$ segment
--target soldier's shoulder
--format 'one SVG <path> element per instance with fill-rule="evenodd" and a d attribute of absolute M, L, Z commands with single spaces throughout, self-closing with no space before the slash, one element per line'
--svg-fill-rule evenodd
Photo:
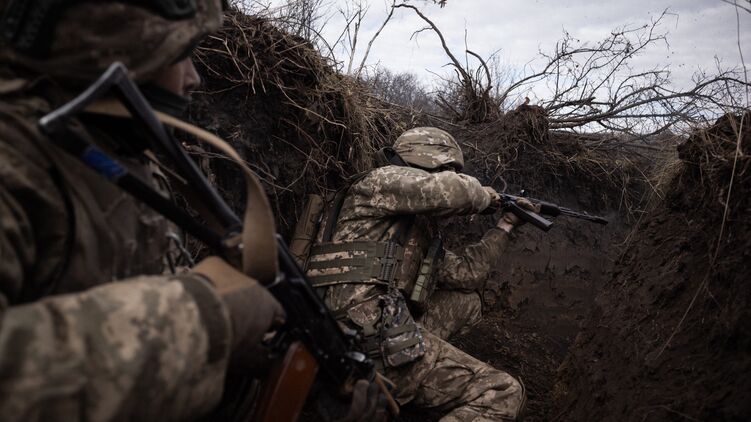
<path fill-rule="evenodd" d="M 421 178 L 430 175 L 427 171 L 413 167 L 390 165 L 389 166 L 379 167 L 374 169 L 361 179 L 360 183 L 375 183 L 390 182 L 396 180 L 407 178 Z"/>
<path fill-rule="evenodd" d="M 52 144 L 41 132 L 38 127 L 38 120 L 50 110 L 50 103 L 42 97 L 23 93 L 3 92 L 0 96 L 0 153 L 5 161 L 15 167 L 27 164 L 45 167 L 49 165 L 49 152 L 52 148 Z M 0 91 L 5 88 L 0 82 Z"/>

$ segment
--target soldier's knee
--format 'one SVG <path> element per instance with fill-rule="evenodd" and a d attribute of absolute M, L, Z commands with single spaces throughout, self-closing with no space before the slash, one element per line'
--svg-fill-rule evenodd
<path fill-rule="evenodd" d="M 472 295 L 472 299 L 470 302 L 471 312 L 474 319 L 480 320 L 482 316 L 482 299 L 480 294 L 474 291 Z"/>
<path fill-rule="evenodd" d="M 512 386 L 508 390 L 512 395 L 513 401 L 516 405 L 516 420 L 519 421 L 523 419 L 524 413 L 526 406 L 527 397 L 526 393 L 526 389 L 522 381 L 516 378 L 512 377 Z"/>
<path fill-rule="evenodd" d="M 467 320 L 466 326 L 469 327 L 473 326 L 477 324 L 481 321 L 482 317 L 482 298 L 478 293 L 474 292 L 466 295 L 466 299 L 464 304 L 466 308 L 467 316 Z"/>

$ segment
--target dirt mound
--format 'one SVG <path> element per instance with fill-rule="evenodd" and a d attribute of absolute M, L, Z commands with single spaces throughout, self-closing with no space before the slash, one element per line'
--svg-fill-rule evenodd
<path fill-rule="evenodd" d="M 678 148 L 680 159 L 665 178 L 666 194 L 636 227 L 627 250 L 617 263 L 615 271 L 559 373 L 556 389 L 557 417 L 562 420 L 747 420 L 751 414 L 751 402 L 747 401 L 751 383 L 747 375 L 751 367 L 751 288 L 748 283 L 751 267 L 751 133 L 748 129 L 751 113 L 747 113 L 742 123 L 747 127 L 741 132 L 741 116 L 725 116 L 709 129 L 696 132 Z"/>
<path fill-rule="evenodd" d="M 334 71 L 333 67 L 306 41 L 279 30 L 266 20 L 236 12 L 226 14 L 224 27 L 215 35 L 208 37 L 197 49 L 197 67 L 203 78 L 203 92 L 196 94 L 190 112 L 192 120 L 222 136 L 233 144 L 260 176 L 274 205 L 280 231 L 289 234 L 303 205 L 304 195 L 308 193 L 320 193 L 339 187 L 346 177 L 370 167 L 372 152 L 392 140 L 405 129 L 399 113 L 385 106 L 355 81 Z M 237 184 L 238 175 L 231 166 L 225 166 L 218 160 L 205 160 L 205 166 L 230 202 L 242 206 L 243 187 Z M 213 155 L 200 150 L 195 151 L 197 157 Z"/>
<path fill-rule="evenodd" d="M 640 158 L 632 149 L 602 149 L 588 146 L 585 140 L 593 138 L 568 132 L 552 132 L 548 130 L 548 118 L 543 108 L 535 106 L 522 105 L 494 122 L 450 130 L 460 141 L 465 152 L 466 171 L 499 190 L 517 193 L 522 188 L 531 196 L 546 196 L 550 199 L 560 200 L 573 207 L 579 207 L 594 211 L 615 209 L 629 215 L 636 209 L 644 192 L 644 172 L 652 160 Z"/>

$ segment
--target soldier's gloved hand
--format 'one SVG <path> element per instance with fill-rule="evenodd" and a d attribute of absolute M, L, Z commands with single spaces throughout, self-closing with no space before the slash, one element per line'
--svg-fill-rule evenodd
<path fill-rule="evenodd" d="M 357 381 L 354 387 L 351 404 L 347 415 L 338 422 L 386 422 L 388 413 L 386 406 L 386 397 L 382 394 L 378 384 L 362 379 Z"/>
<path fill-rule="evenodd" d="M 503 214 L 497 225 L 497 227 L 508 232 L 510 232 L 513 228 L 521 225 L 526 223 L 518 217 L 511 211 L 508 211 L 503 213 Z M 538 213 L 540 212 L 540 206 L 532 203 L 532 202 L 525 198 L 519 198 L 516 202 L 517 205 L 528 210 Z"/>
<path fill-rule="evenodd" d="M 261 351 L 260 344 L 263 337 L 273 327 L 278 326 L 284 323 L 285 315 L 283 308 L 267 289 L 263 287 L 260 283 L 237 270 L 222 259 L 217 257 L 209 257 L 198 263 L 192 271 L 205 277 L 214 285 L 216 290 L 229 311 L 233 330 L 233 337 L 231 365 L 239 366 L 245 369 L 252 369 L 259 362 L 263 360 L 258 356 Z"/>
<path fill-rule="evenodd" d="M 486 215 L 493 214 L 500 210 L 502 205 L 501 195 L 492 187 L 486 186 L 482 188 L 491 196 L 491 203 L 480 213 Z"/>
<path fill-rule="evenodd" d="M 377 383 L 362 379 L 355 383 L 350 401 L 340 398 L 335 398 L 330 392 L 325 390 L 321 392 L 319 399 L 317 403 L 319 414 L 328 422 L 386 422 L 388 419 L 388 414 L 387 401 L 385 396 L 381 391 Z"/>

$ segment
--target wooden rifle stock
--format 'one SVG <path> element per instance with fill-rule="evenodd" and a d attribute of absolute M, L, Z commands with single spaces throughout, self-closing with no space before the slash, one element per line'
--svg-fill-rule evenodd
<path fill-rule="evenodd" d="M 262 422 L 292 422 L 297 421 L 317 374 L 319 367 L 318 363 L 314 357 L 307 349 L 305 345 L 298 341 L 293 343 L 288 349 L 284 357 L 275 362 L 263 386 L 257 410 L 252 420 Z"/>
<path fill-rule="evenodd" d="M 303 343 L 298 341 L 291 345 L 282 359 L 277 360 L 273 365 L 266 379 L 261 388 L 260 398 L 252 421 L 265 422 L 292 422 L 297 421 L 307 399 L 316 377 L 319 367 L 318 363 Z M 389 411 L 393 417 L 398 417 L 401 409 L 390 392 L 394 385 L 388 386 L 392 383 L 377 372 L 374 381 L 386 398 Z M 352 385 L 347 388 L 346 394 L 351 394 Z"/>

